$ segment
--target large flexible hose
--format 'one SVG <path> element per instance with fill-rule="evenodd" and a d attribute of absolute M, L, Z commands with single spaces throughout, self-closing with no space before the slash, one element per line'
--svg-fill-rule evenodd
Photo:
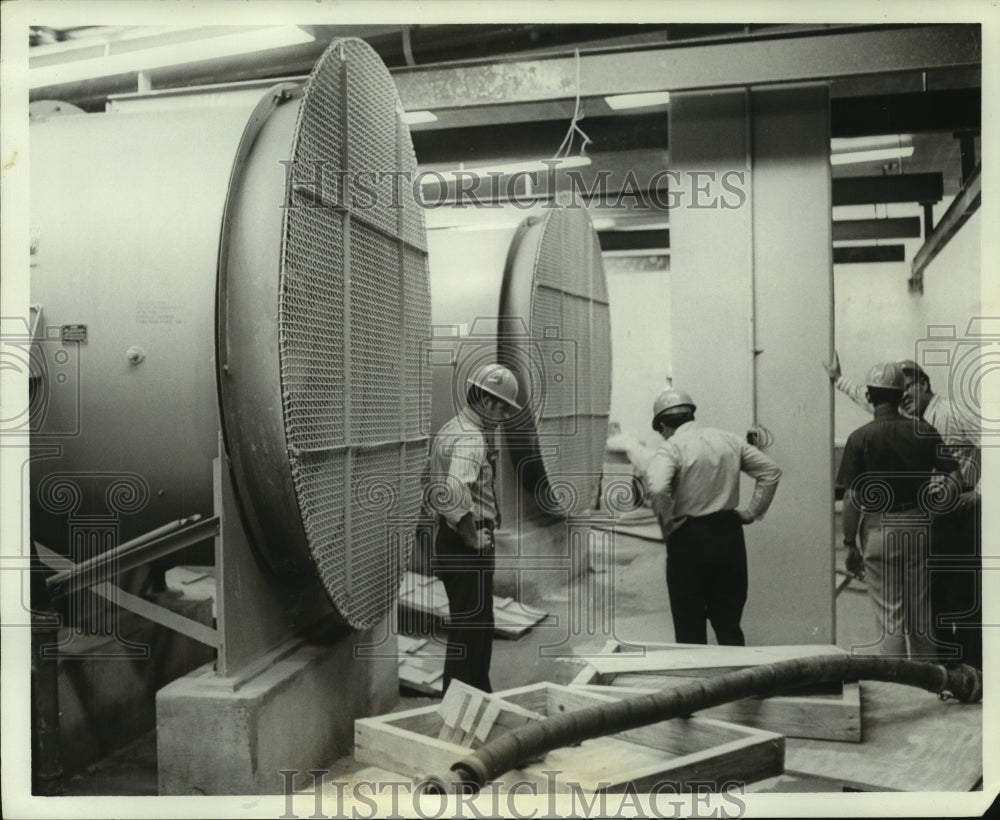
<path fill-rule="evenodd" d="M 552 716 L 544 720 L 531 722 L 485 744 L 472 754 L 454 764 L 448 772 L 430 774 L 418 779 L 421 790 L 436 793 L 477 793 L 485 784 L 529 760 L 553 749 L 665 720 L 684 716 L 725 703 L 753 696 L 763 697 L 790 686 L 840 681 L 875 680 L 915 686 L 968 703 L 978 702 L 982 696 L 982 680 L 980 671 L 965 664 L 953 669 L 927 662 L 881 657 L 854 657 L 837 654 L 796 659 L 743 669 L 653 693 Z"/>

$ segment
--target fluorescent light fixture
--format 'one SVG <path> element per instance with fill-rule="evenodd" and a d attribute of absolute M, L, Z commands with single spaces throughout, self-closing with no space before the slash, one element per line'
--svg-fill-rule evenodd
<path fill-rule="evenodd" d="M 296 25 L 266 27 L 192 39 L 187 42 L 154 46 L 102 57 L 79 59 L 37 67 L 28 71 L 29 88 L 36 88 L 123 74 L 145 71 L 312 42 L 314 37 Z"/>
<path fill-rule="evenodd" d="M 469 174 L 480 177 L 497 176 L 505 176 L 517 173 L 545 173 L 551 168 L 558 170 L 577 167 L 589 166 L 592 162 L 591 157 L 578 156 L 557 159 L 526 161 L 469 168 L 464 168 L 428 173 L 421 178 L 421 185 L 439 183 L 438 174 L 446 178 L 450 175 L 457 179 L 467 178 Z"/>
<path fill-rule="evenodd" d="M 434 122 L 438 121 L 438 117 L 433 112 L 425 110 L 403 112 L 401 119 L 404 124 L 410 125 Z"/>
<path fill-rule="evenodd" d="M 836 154 L 857 151 L 877 149 L 885 149 L 913 144 L 913 136 L 909 134 L 885 134 L 876 136 L 841 138 L 831 138 L 831 152 Z"/>
<path fill-rule="evenodd" d="M 912 156 L 914 149 L 913 145 L 905 146 L 887 148 L 855 151 L 831 155 L 830 159 L 831 165 L 837 165 L 888 160 L 900 160 Z"/>
<path fill-rule="evenodd" d="M 605 102 L 614 110 L 619 110 L 667 104 L 670 98 L 670 92 L 664 91 L 660 92 L 650 92 L 615 95 L 605 97 Z"/>

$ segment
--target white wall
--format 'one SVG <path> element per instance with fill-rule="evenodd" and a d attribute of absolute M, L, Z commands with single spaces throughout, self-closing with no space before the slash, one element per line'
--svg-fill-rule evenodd
<path fill-rule="evenodd" d="M 671 375 L 671 331 L 670 272 L 665 270 L 642 270 L 637 258 L 604 257 L 610 305 L 612 349 L 612 387 L 610 421 L 619 423 L 623 432 L 630 433 L 654 447 L 660 439 L 650 428 L 652 400 Z"/>
<path fill-rule="evenodd" d="M 908 292 L 907 282 L 911 274 L 911 262 L 922 244 L 920 239 L 906 240 L 906 262 L 895 263 L 838 265 L 834 267 L 835 341 L 845 375 L 855 381 L 863 380 L 869 368 L 878 361 L 913 358 L 919 361 L 917 342 L 927 337 L 928 325 L 955 325 L 958 339 L 965 335 L 970 319 L 991 313 L 981 303 L 981 212 L 976 212 L 924 272 L 924 295 Z M 835 401 L 835 440 L 841 444 L 852 430 L 869 420 L 869 416 L 838 392 Z M 946 383 L 941 374 L 929 371 L 934 391 L 947 393 Z M 834 219 L 863 218 L 862 214 L 839 208 L 834 211 Z M 935 208 L 935 222 L 944 213 L 950 200 L 945 200 Z M 917 213 L 913 209 L 905 211 L 890 211 L 891 216 Z M 998 306 L 992 305 L 992 315 L 996 315 Z"/>

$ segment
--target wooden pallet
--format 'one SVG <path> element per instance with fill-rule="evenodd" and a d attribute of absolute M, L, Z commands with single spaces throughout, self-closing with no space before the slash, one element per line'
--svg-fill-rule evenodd
<path fill-rule="evenodd" d="M 587 658 L 588 666 L 571 682 L 577 686 L 598 687 L 595 691 L 624 688 L 635 694 L 689 682 L 692 678 L 707 677 L 738 669 L 800 657 L 846 653 L 835 646 L 818 645 L 754 647 L 726 647 L 679 644 L 643 644 L 640 652 L 630 645 L 627 652 L 618 641 L 609 641 L 601 655 Z M 857 682 L 845 682 L 763 698 L 748 698 L 705 710 L 699 714 L 782 733 L 789 737 L 861 742 L 861 707 L 860 688 Z"/>
<path fill-rule="evenodd" d="M 435 577 L 406 572 L 401 583 L 399 596 L 400 620 L 406 622 L 406 610 L 419 615 L 429 616 L 446 624 L 448 616 L 448 602 L 443 583 Z M 510 597 L 493 596 L 494 606 L 494 634 L 500 637 L 515 639 L 522 636 L 533 627 L 547 617 L 548 613 L 523 604 Z"/>
<path fill-rule="evenodd" d="M 540 792 L 577 790 L 588 793 L 621 791 L 630 784 L 641 793 L 664 783 L 679 791 L 690 790 L 689 783 L 754 782 L 783 773 L 784 737 L 779 734 L 704 717 L 692 717 L 665 721 L 548 752 L 544 760 L 504 774 L 499 780 L 508 783 L 523 781 L 537 783 Z M 355 760 L 415 778 L 433 771 L 444 771 L 469 754 L 475 737 L 475 717 L 472 734 L 463 731 L 464 744 L 440 737 L 446 724 L 439 704 L 355 721 Z M 492 694 L 491 698 L 519 719 L 525 713 L 547 716 L 620 699 L 618 693 L 596 693 L 581 688 L 544 682 Z"/>

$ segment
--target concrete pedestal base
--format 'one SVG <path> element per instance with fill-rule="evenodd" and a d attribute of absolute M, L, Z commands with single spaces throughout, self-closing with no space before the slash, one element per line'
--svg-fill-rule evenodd
<path fill-rule="evenodd" d="M 390 712 L 398 699 L 397 660 L 392 652 L 378 658 L 355 658 L 355 648 L 386 632 L 383 627 L 351 634 L 333 645 L 301 645 L 246 681 L 217 677 L 211 663 L 161 689 L 156 697 L 159 792 L 164 795 L 282 794 L 286 781 L 279 771 L 296 770 L 303 773 L 293 781 L 296 789 L 312 782 L 306 770 L 322 768 L 352 749 L 355 718 Z"/>

